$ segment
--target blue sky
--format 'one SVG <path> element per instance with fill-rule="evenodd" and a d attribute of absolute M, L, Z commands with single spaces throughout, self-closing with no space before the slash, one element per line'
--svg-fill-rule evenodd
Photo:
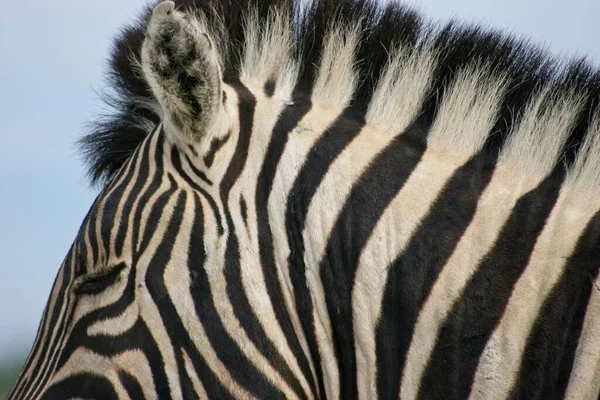
<path fill-rule="evenodd" d="M 104 109 L 94 90 L 102 89 L 103 73 L 112 38 L 123 24 L 133 19 L 147 2 L 138 0 L 77 1 L 73 0 L 22 0 L 3 3 L 0 13 L 0 131 L 2 138 L 0 156 L 0 361 L 23 356 L 30 347 L 57 270 L 97 192 L 89 186 L 73 142 L 80 136 L 86 122 Z M 531 37 L 533 42 L 546 45 L 554 54 L 587 55 L 600 66 L 600 27 L 597 21 L 600 11 L 600 0 L 572 0 L 567 2 L 552 0 L 407 0 L 430 17 L 443 21 L 453 17 Z"/>

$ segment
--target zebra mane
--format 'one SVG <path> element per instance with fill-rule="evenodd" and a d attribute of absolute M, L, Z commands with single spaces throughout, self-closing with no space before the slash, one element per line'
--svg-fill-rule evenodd
<path fill-rule="evenodd" d="M 282 97 L 297 98 L 308 97 L 344 110 L 351 117 L 376 125 L 392 122 L 400 106 L 393 98 L 412 96 L 410 90 L 422 89 L 419 112 L 436 116 L 442 99 L 457 80 L 484 83 L 480 91 L 496 88 L 497 111 L 483 149 L 496 156 L 512 134 L 514 126 L 531 108 L 532 103 L 539 102 L 534 114 L 541 118 L 564 108 L 572 110 L 567 135 L 557 154 L 565 171 L 574 163 L 586 138 L 599 130 L 600 120 L 597 111 L 600 95 L 600 73 L 583 59 L 567 61 L 555 59 L 527 41 L 489 29 L 452 22 L 442 25 L 429 24 L 419 14 L 398 3 L 382 5 L 372 0 L 315 0 L 311 3 L 298 0 L 176 0 L 177 7 L 192 12 L 205 27 L 219 51 L 225 81 L 241 78 L 263 82 Z M 139 62 L 145 27 L 151 7 L 137 22 L 123 29 L 114 44 L 108 75 L 108 93 L 104 96 L 111 111 L 90 125 L 89 131 L 79 142 L 93 183 L 109 180 L 161 119 L 160 107 L 143 79 Z M 552 127 L 559 123 L 555 121 L 545 125 Z"/>

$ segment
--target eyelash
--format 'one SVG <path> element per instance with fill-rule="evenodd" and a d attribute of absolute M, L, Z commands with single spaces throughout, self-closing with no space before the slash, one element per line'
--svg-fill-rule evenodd
<path fill-rule="evenodd" d="M 125 269 L 126 265 L 125 263 L 119 263 L 107 271 L 97 275 L 91 275 L 82 279 L 82 280 L 75 285 L 73 292 L 78 295 L 93 295 L 98 294 L 105 290 L 110 286 L 117 282 L 120 276 L 121 272 Z"/>

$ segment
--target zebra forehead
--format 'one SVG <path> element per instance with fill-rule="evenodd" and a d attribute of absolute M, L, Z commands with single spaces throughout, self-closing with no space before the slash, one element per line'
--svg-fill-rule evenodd
<path fill-rule="evenodd" d="M 476 108 L 469 117 L 470 125 L 487 127 L 475 138 L 468 128 L 454 130 L 445 136 L 438 134 L 444 129 L 437 129 L 436 143 L 450 146 L 469 141 L 473 150 L 484 148 L 510 162 L 527 156 L 526 152 L 516 150 L 541 143 L 540 153 L 552 158 L 520 163 L 527 168 L 543 170 L 562 158 L 567 166 L 574 163 L 580 148 L 591 132 L 600 93 L 600 73 L 584 60 L 567 61 L 553 58 L 526 40 L 474 26 L 452 23 L 438 24 L 426 20 L 410 8 L 393 2 L 384 5 L 374 1 L 340 0 L 316 0 L 309 2 L 298 0 L 208 0 L 204 1 L 176 0 L 176 7 L 194 17 L 215 43 L 225 83 L 240 80 L 256 89 L 265 87 L 276 96 L 286 101 L 304 97 L 335 110 L 350 110 L 349 115 L 375 126 L 398 128 L 398 116 L 405 118 L 399 125 L 407 126 L 416 115 L 425 112 L 436 116 L 440 110 L 469 109 L 465 102 L 472 101 Z M 112 111 L 92 124 L 89 131 L 80 141 L 80 148 L 87 161 L 91 180 L 97 182 L 112 177 L 163 116 L 157 101 L 140 73 L 140 55 L 145 29 L 151 10 L 151 5 L 143 18 L 125 28 L 115 40 L 111 58 L 106 99 Z M 563 130 L 555 140 L 543 139 L 542 127 L 558 127 Z M 586 151 L 586 156 L 600 154 L 598 150 Z M 469 75 L 482 84 L 474 86 Z M 480 102 L 487 92 L 490 98 Z M 527 126 L 538 127 L 527 132 Z M 436 121 L 438 127 L 446 121 Z"/>

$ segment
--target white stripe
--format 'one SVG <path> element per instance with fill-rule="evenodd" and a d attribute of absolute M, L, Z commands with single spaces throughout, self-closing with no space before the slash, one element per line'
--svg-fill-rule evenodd
<path fill-rule="evenodd" d="M 186 372 L 192 382 L 196 395 L 198 399 L 209 399 L 208 395 L 202 383 L 197 376 L 197 372 L 194 368 L 193 364 L 189 356 L 186 351 L 182 347 L 181 351 L 185 366 Z"/>
<path fill-rule="evenodd" d="M 126 372 L 137 380 L 143 392 L 145 399 L 150 400 L 157 399 L 157 395 L 151 368 L 148 360 L 144 352 L 140 350 L 128 350 L 111 358 L 112 364 L 114 369 L 117 368 Z"/>
<path fill-rule="evenodd" d="M 587 307 L 587 312 L 576 353 L 573 368 L 571 372 L 569 384 L 565 395 L 565 399 L 572 400 L 597 400 L 600 395 L 600 284 L 600 278 L 599 276 L 593 284 L 590 300 Z"/>

